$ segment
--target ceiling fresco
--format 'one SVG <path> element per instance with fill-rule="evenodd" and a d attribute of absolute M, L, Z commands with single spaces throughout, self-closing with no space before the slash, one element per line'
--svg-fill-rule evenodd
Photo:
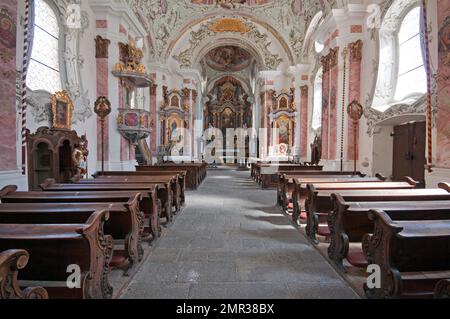
<path fill-rule="evenodd" d="M 240 71 L 246 68 L 250 65 L 252 58 L 250 53 L 244 49 L 236 46 L 222 46 L 212 50 L 205 56 L 205 60 L 208 66 L 215 70 L 219 71 L 223 71 L 234 72 Z"/>
<path fill-rule="evenodd" d="M 191 28 L 193 24 L 204 21 L 206 16 L 213 17 L 219 14 L 250 17 L 261 24 L 270 27 L 275 36 L 281 38 L 288 45 L 289 53 L 295 58 L 296 62 L 300 62 L 302 55 L 302 50 L 304 39 L 308 26 L 317 12 L 322 11 L 326 14 L 335 6 L 336 0 L 279 0 L 275 1 L 263 0 L 142 0 L 125 0 L 149 33 L 149 41 L 151 45 L 150 54 L 154 60 L 164 62 L 171 54 L 167 52 L 173 41 L 177 40 L 180 34 Z"/>

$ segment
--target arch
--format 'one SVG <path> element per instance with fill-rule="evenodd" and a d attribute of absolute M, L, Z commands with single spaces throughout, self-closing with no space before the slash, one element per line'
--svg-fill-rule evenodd
<path fill-rule="evenodd" d="M 196 53 L 196 57 L 192 64 L 194 68 L 198 67 L 200 63 L 210 51 L 223 46 L 235 46 L 247 50 L 255 59 L 257 67 L 261 69 L 264 67 L 264 60 L 257 48 L 249 41 L 243 41 L 243 39 L 238 37 L 222 37 L 216 41 L 211 41 L 203 47 L 198 49 L 200 50 Z"/>
<path fill-rule="evenodd" d="M 303 45 L 302 54 L 303 56 L 307 56 L 314 44 L 313 37 L 314 34 L 318 28 L 322 23 L 324 19 L 322 10 L 321 12 L 320 10 L 313 18 L 310 23 L 306 32 L 304 41 Z"/>
<path fill-rule="evenodd" d="M 292 52 L 286 42 L 275 29 L 266 23 L 259 21 L 253 17 L 245 14 L 229 16 L 209 14 L 200 19 L 194 20 L 185 25 L 178 34 L 170 40 L 164 54 L 165 59 L 173 58 L 179 63 L 181 68 L 194 68 L 205 54 L 216 47 L 226 44 L 238 46 L 247 50 L 253 54 L 258 60 L 259 68 L 267 70 L 272 70 L 277 68 L 281 62 L 287 62 L 294 65 L 294 57 Z M 216 30 L 212 28 L 214 24 L 224 20 L 231 20 L 229 19 L 238 21 L 242 30 L 234 30 L 232 26 L 230 30 Z M 277 45 L 281 49 L 274 53 L 268 49 L 271 44 Z M 189 49 L 180 44 L 181 40 L 186 38 L 189 39 Z M 268 33 L 260 32 L 259 28 L 270 31 Z M 275 42 L 269 37 L 269 33 L 276 40 Z"/>
<path fill-rule="evenodd" d="M 209 93 L 216 85 L 221 84 L 222 80 L 223 82 L 230 81 L 234 84 L 238 84 L 239 85 L 244 89 L 247 94 L 250 94 L 249 89 L 249 87 L 245 80 L 240 76 L 235 74 L 217 74 L 215 77 L 208 80 L 207 90 L 204 92 Z"/>

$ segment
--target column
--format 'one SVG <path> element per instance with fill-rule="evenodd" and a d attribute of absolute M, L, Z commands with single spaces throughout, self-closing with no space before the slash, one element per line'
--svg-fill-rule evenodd
<path fill-rule="evenodd" d="M 300 113 L 300 131 L 301 129 L 300 138 L 300 156 L 303 157 L 307 157 L 308 137 L 307 139 L 308 133 L 308 85 L 304 85 L 300 87 L 301 97 L 300 109 L 298 110 Z"/>
<path fill-rule="evenodd" d="M 329 55 L 328 55 L 321 58 L 321 61 L 323 69 L 322 97 L 322 121 L 321 125 L 322 147 L 322 159 L 328 159 L 328 144 L 329 138 L 328 140 L 329 112 L 329 101 L 330 83 L 329 60 Z"/>
<path fill-rule="evenodd" d="M 338 95 L 339 89 L 338 85 L 339 77 L 339 69 L 338 65 L 339 53 L 339 47 L 335 47 L 334 49 L 330 49 L 330 58 L 329 62 L 330 70 L 330 80 L 329 113 L 329 140 L 328 145 L 329 153 L 328 159 L 333 160 L 337 159 L 337 123 L 338 116 L 337 111 Z"/>
<path fill-rule="evenodd" d="M 450 46 L 449 42 L 450 34 L 450 22 L 448 17 L 450 16 L 450 2 L 447 0 L 437 0 L 439 36 L 438 73 L 439 75 L 437 83 L 438 87 L 437 90 L 438 94 L 437 99 L 437 108 L 436 125 L 437 131 L 436 146 L 436 162 L 435 164 L 437 168 L 450 168 L 450 131 L 449 127 L 450 119 L 450 105 L 448 102 L 450 99 Z"/>
<path fill-rule="evenodd" d="M 150 137 L 150 146 L 149 144 L 151 154 L 156 157 L 157 155 L 157 126 L 158 128 L 157 121 L 157 86 L 156 84 L 152 84 L 149 89 L 150 95 L 149 103 L 150 103 L 149 109 L 150 113 L 150 123 L 154 123 L 151 126 L 152 132 L 151 130 Z"/>
<path fill-rule="evenodd" d="M 362 50 L 363 42 L 360 40 L 349 44 L 348 46 L 350 55 L 349 76 L 349 103 L 355 100 L 360 102 L 361 76 L 361 72 Z M 356 129 L 356 137 L 354 131 L 354 124 L 352 119 L 348 117 L 347 121 L 348 125 L 347 132 L 347 148 L 348 160 L 358 159 L 359 147 L 359 121 Z M 354 144 L 356 139 L 356 153 L 355 155 Z"/>
<path fill-rule="evenodd" d="M 16 0 L 10 0 L 8 1 L 2 1 L 1 8 L 3 12 L 2 22 L 4 22 L 7 29 L 2 28 L 2 41 L 0 41 L 0 50 L 2 57 L 0 61 L 0 73 L 2 76 L 0 83 L 0 100 L 1 104 L 0 111 L 0 134 L 1 138 L 0 149 L 0 171 L 18 171 L 17 160 L 17 148 L 16 133 L 17 131 L 16 122 L 16 52 L 17 8 L 18 4 Z"/>
<path fill-rule="evenodd" d="M 95 54 L 96 60 L 96 90 L 97 96 L 104 96 L 108 97 L 108 80 L 109 76 L 108 67 L 108 52 L 110 40 L 102 38 L 99 34 L 95 39 L 95 46 L 96 50 Z M 104 124 L 104 159 L 106 163 L 109 159 L 109 116 L 106 116 Z M 101 126 L 100 121 L 101 120 L 97 119 L 97 156 L 98 160 L 101 160 L 102 145 L 101 144 Z"/>

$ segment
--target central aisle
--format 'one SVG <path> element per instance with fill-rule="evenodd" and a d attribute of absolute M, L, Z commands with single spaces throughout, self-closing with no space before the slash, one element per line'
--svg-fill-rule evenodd
<path fill-rule="evenodd" d="M 276 190 L 261 190 L 250 178 L 248 171 L 236 171 L 233 167 L 208 171 L 208 177 L 197 191 L 187 192 L 186 208 L 175 220 L 142 265 L 128 287 L 122 294 L 121 298 L 302 298 L 358 298 L 349 286 L 290 222 L 276 205 Z"/>

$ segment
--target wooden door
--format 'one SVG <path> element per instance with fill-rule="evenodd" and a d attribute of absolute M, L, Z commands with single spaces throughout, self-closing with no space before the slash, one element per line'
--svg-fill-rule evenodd
<path fill-rule="evenodd" d="M 394 127 L 393 154 L 393 180 L 400 180 L 405 176 L 409 176 L 420 182 L 424 185 L 424 165 L 426 164 L 425 159 L 425 145 L 426 141 L 425 122 L 413 122 Z"/>

